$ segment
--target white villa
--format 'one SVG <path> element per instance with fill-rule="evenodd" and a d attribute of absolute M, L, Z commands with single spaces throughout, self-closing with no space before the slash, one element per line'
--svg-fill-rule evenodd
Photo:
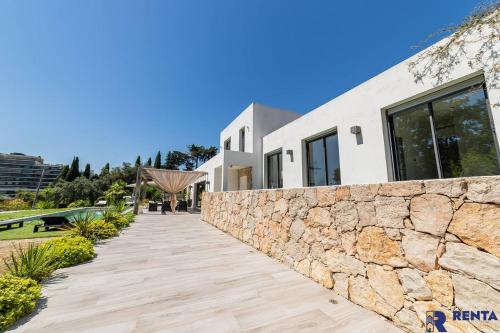
<path fill-rule="evenodd" d="M 253 103 L 231 122 L 220 134 L 220 153 L 197 169 L 208 172 L 208 176 L 193 184 L 193 203 L 199 206 L 202 191 L 224 191 L 369 183 L 422 179 L 446 178 L 500 174 L 499 134 L 494 129 L 500 122 L 500 90 L 487 88 L 494 64 L 481 68 L 471 68 L 467 60 L 478 46 L 468 45 L 459 64 L 452 69 L 446 82 L 437 84 L 428 79 L 417 83 L 407 64 L 417 56 L 404 61 L 304 115 Z"/>

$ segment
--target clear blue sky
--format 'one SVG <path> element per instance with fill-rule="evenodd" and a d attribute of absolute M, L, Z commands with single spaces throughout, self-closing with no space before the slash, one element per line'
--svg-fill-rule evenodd
<path fill-rule="evenodd" d="M 401 1 L 336 1 L 246 0 L 106 1 L 96 0 L 74 1 L 40 1 L 2 0 L 0 7 L 0 152 L 20 152 L 43 156 L 48 162 L 69 163 L 74 155 L 80 156 L 81 166 L 88 162 L 98 171 L 106 161 L 118 166 L 124 161 L 133 162 L 139 153 L 144 160 L 160 151 L 183 149 L 189 143 L 218 146 L 219 132 L 241 111 L 253 101 L 302 113 L 307 112 L 415 53 L 411 48 L 427 35 L 451 23 L 458 23 L 479 1 L 440 0 Z"/>

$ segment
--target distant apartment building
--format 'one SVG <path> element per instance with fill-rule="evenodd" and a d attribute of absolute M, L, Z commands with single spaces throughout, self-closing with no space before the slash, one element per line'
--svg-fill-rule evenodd
<path fill-rule="evenodd" d="M 18 191 L 35 191 L 40 183 L 40 190 L 45 188 L 55 181 L 61 171 L 63 166 L 60 164 L 45 164 L 42 157 L 38 156 L 29 156 L 19 153 L 14 153 L 6 154 L 0 153 L 0 195 L 14 197 Z"/>

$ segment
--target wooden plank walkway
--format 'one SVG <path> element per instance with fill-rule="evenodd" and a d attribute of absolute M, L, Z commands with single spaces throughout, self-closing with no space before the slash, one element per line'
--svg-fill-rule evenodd
<path fill-rule="evenodd" d="M 116 238 L 97 248 L 98 257 L 90 263 L 58 271 L 60 275 L 44 287 L 44 294 L 47 298 L 43 301 L 38 312 L 18 324 L 14 332 L 76 332 L 80 333 L 151 332 L 341 332 L 402 332 L 379 316 L 346 300 L 226 234 L 199 220 L 199 215 L 143 215 L 139 216 L 138 221 Z"/>

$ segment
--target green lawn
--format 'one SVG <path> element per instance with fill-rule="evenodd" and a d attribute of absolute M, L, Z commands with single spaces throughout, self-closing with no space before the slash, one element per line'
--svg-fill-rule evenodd
<path fill-rule="evenodd" d="M 44 223 L 40 220 L 35 220 L 33 221 L 25 222 L 23 227 L 12 226 L 12 229 L 6 229 L 6 227 L 0 227 L 0 241 L 3 240 L 26 239 L 31 238 L 37 238 L 48 237 L 63 236 L 66 231 L 44 231 L 44 228 L 40 228 L 38 232 L 36 233 L 33 232 L 34 227 L 36 224 L 40 224 Z"/>
<path fill-rule="evenodd" d="M 41 209 L 25 210 L 14 212 L 0 212 L 0 221 L 17 218 L 33 216 L 36 215 L 54 213 L 64 211 L 71 209 L 72 208 L 61 208 L 59 209 Z"/>

